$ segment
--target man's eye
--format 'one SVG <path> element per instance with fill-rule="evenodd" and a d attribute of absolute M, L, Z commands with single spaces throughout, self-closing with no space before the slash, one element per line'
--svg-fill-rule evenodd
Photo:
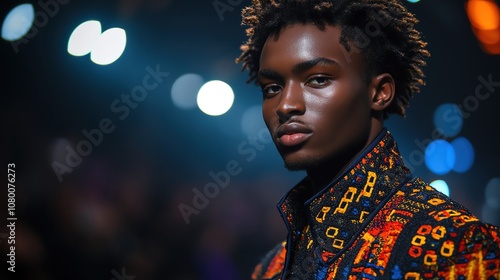
<path fill-rule="evenodd" d="M 332 79 L 328 77 L 316 77 L 311 79 L 310 79 L 308 83 L 311 85 L 316 86 L 321 86 L 326 84 Z"/>
<path fill-rule="evenodd" d="M 270 85 L 272 86 L 267 86 L 262 89 L 264 96 L 273 95 L 279 93 L 281 89 L 281 87 L 276 85 Z"/>

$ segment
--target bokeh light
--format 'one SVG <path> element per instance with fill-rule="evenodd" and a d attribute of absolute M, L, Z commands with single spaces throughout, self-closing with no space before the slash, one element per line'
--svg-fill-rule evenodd
<path fill-rule="evenodd" d="M 99 38 L 102 32 L 101 25 L 100 21 L 93 20 L 89 20 L 77 26 L 70 36 L 67 49 L 70 54 L 76 56 L 82 56 L 86 55 L 91 52 Z"/>
<path fill-rule="evenodd" d="M 479 41 L 484 52 L 491 54 L 500 54 L 500 9 L 496 1 L 490 0 L 468 0 L 466 7 L 467 14 L 472 27 L 473 32 Z"/>
<path fill-rule="evenodd" d="M 192 73 L 188 73 L 183 75 L 176 79 L 172 86 L 171 91 L 171 97 L 174 105 L 181 109 L 191 109 L 196 107 L 196 101 L 198 92 L 203 85 L 204 81 L 203 77 L 197 74 Z"/>
<path fill-rule="evenodd" d="M 500 225 L 500 208 L 492 207 L 489 205 L 485 204 L 482 208 L 482 214 L 481 212 L 482 221 L 488 223 L 495 225 Z"/>
<path fill-rule="evenodd" d="M 500 42 L 500 30 L 496 29 L 494 30 L 482 30 L 478 32 L 476 32 L 476 35 L 481 42 L 486 45 L 494 45 Z"/>
<path fill-rule="evenodd" d="M 449 197 L 450 193 L 448 185 L 445 181 L 441 180 L 436 180 L 432 182 L 431 181 L 430 185 L 437 190 Z"/>
<path fill-rule="evenodd" d="M 447 173 L 452 169 L 455 164 L 456 157 L 455 152 L 452 145 L 448 142 L 444 140 L 439 139 L 432 142 L 427 146 L 425 153 L 425 162 L 427 167 L 434 173 L 438 175 L 443 175 Z"/>
<path fill-rule="evenodd" d="M 485 194 L 486 204 L 492 207 L 496 208 L 500 208 L 500 178 L 492 178 L 487 184 L 485 190 Z"/>
<path fill-rule="evenodd" d="M 218 116 L 224 114 L 232 107 L 234 99 L 234 93 L 231 87 L 226 83 L 222 81 L 217 80 L 213 80 L 204 84 L 200 89 L 197 96 L 197 104 L 200 110 L 206 114 L 212 116 Z"/>
<path fill-rule="evenodd" d="M 474 162 L 475 156 L 473 145 L 471 143 L 467 138 L 463 137 L 455 138 L 451 143 L 455 152 L 456 159 L 453 167 L 453 171 L 460 173 L 467 172 L 472 166 Z"/>
<path fill-rule="evenodd" d="M 260 105 L 256 105 L 249 108 L 245 111 L 242 117 L 241 122 L 241 126 L 243 133 L 249 136 L 256 135 L 264 128 L 266 127 L 262 116 L 262 108 Z"/>
<path fill-rule="evenodd" d="M 482 42 L 482 46 L 484 51 L 489 54 L 500 54 L 500 39 L 497 43 L 493 44 L 487 44 L 484 42 Z M 498 31 L 500 34 L 500 27 Z"/>
<path fill-rule="evenodd" d="M 496 29 L 500 26 L 500 12 L 498 7 L 493 1 L 487 0 L 470 0 L 467 4 L 467 11 L 471 22 L 473 26 L 479 29 L 487 30 L 491 30 Z"/>
<path fill-rule="evenodd" d="M 462 114 L 460 110 L 456 104 L 446 103 L 439 106 L 436 110 L 434 114 L 434 123 L 436 128 L 447 137 L 453 137 L 459 134 L 462 128 L 463 123 L 463 119 Z"/>
<path fill-rule="evenodd" d="M 12 9 L 7 15 L 3 22 L 2 27 L 2 38 L 8 41 L 14 41 L 20 39 L 25 36 L 32 26 L 35 18 L 34 8 L 32 4 L 21 4 Z"/>
<path fill-rule="evenodd" d="M 110 64 L 114 62 L 121 56 L 125 49 L 126 45 L 126 33 L 124 29 L 118 28 L 111 28 L 102 33 L 99 37 L 94 47 L 91 52 L 91 60 L 95 63 L 101 65 L 106 65 Z"/>

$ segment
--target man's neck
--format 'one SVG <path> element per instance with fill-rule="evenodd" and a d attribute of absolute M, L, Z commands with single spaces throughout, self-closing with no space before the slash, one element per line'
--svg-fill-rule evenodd
<path fill-rule="evenodd" d="M 353 161 L 357 159 L 375 139 L 379 135 L 383 128 L 383 123 L 376 123 L 376 126 L 372 121 L 372 128 L 366 140 L 357 145 L 355 145 L 340 155 L 336 156 L 330 160 L 321 164 L 315 168 L 307 170 L 307 174 L 312 184 L 312 191 L 313 195 L 324 189 L 327 185 L 343 174 Z"/>
<path fill-rule="evenodd" d="M 340 156 L 331 161 L 326 162 L 315 168 L 307 171 L 307 174 L 311 182 L 312 186 L 312 191 L 313 195 L 324 189 L 327 185 L 333 181 L 344 172 L 346 168 L 350 165 L 351 161 L 355 159 L 363 149 L 359 150 L 358 149 L 358 153 L 346 153 L 352 156 Z"/>

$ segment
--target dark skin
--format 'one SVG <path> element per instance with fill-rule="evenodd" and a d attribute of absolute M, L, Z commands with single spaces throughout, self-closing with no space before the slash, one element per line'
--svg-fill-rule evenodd
<path fill-rule="evenodd" d="M 328 183 L 337 178 L 353 159 L 376 138 L 383 128 L 383 110 L 389 106 L 394 97 L 395 87 L 394 79 L 387 73 L 381 73 L 364 80 L 367 66 L 362 52 L 348 52 L 339 42 L 340 28 L 328 25 L 323 31 L 311 24 L 305 25 L 297 24 L 283 28 L 277 36 L 269 36 L 263 48 L 260 59 L 259 79 L 264 95 L 262 109 L 264 120 L 272 136 L 274 142 L 288 169 L 293 170 L 306 170 L 313 185 L 314 193 L 324 188 Z"/>

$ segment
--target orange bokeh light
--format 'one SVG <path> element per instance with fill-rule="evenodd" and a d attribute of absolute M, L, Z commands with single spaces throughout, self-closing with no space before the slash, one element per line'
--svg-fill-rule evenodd
<path fill-rule="evenodd" d="M 500 43 L 496 43 L 498 44 L 489 45 L 491 44 L 483 44 L 482 46 L 484 51 L 489 54 L 493 55 L 497 55 L 500 54 Z"/>
<path fill-rule="evenodd" d="M 500 43 L 500 29 L 489 30 L 485 30 L 477 29 L 475 31 L 476 36 L 482 43 L 487 44 L 495 44 Z"/>
<path fill-rule="evenodd" d="M 500 11 L 496 3 L 490 0 L 469 0 L 467 4 L 467 13 L 470 20 L 473 26 L 479 29 L 488 30 L 500 29 Z"/>
<path fill-rule="evenodd" d="M 466 5 L 466 9 L 468 17 L 472 25 L 472 30 L 479 41 L 484 52 L 495 55 L 500 54 L 500 9 L 494 0 L 469 0 Z"/>

